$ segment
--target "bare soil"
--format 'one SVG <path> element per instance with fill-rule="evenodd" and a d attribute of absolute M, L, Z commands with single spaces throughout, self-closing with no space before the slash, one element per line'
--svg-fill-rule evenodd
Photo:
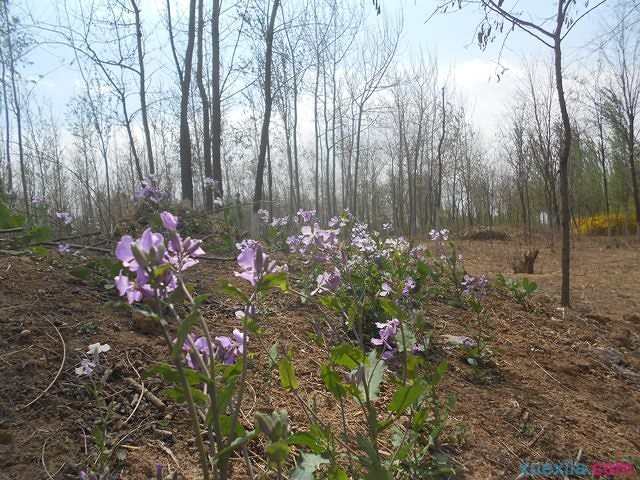
<path fill-rule="evenodd" d="M 558 310 L 556 301 L 559 283 L 559 253 L 541 241 L 536 275 L 528 276 L 542 287 L 531 308 L 525 308 L 501 293 L 493 293 L 488 304 L 490 344 L 495 366 L 479 378 L 467 364 L 461 352 L 441 341 L 443 335 L 469 335 L 473 320 L 468 311 L 437 303 L 424 308 L 434 327 L 434 353 L 449 360 L 450 368 L 441 391 L 454 394 L 457 401 L 445 435 L 443 451 L 448 453 L 460 479 L 516 478 L 520 463 L 579 459 L 586 463 L 640 458 L 640 253 L 638 244 L 619 240 L 619 247 L 607 248 L 605 240 L 584 239 L 576 242 L 573 254 L 573 310 Z M 153 328 L 134 322 L 129 314 L 108 304 L 115 297 L 101 286 L 82 282 L 68 273 L 67 260 L 53 252 L 45 259 L 0 255 L 0 479 L 77 478 L 80 468 L 95 461 L 96 449 L 91 435 L 100 420 L 107 424 L 107 444 L 114 447 L 111 460 L 125 479 L 145 479 L 160 462 L 190 478 L 198 478 L 195 448 L 184 410 L 163 397 L 158 379 L 140 377 L 147 368 L 166 356 L 166 347 Z M 296 398 L 280 389 L 276 370 L 269 363 L 267 351 L 275 341 L 292 351 L 304 400 L 314 399 L 329 421 L 339 421 L 336 407 L 322 387 L 318 372 L 325 353 L 309 339 L 309 334 L 328 327 L 317 310 L 281 293 L 270 300 L 263 320 L 264 336 L 252 340 L 253 357 L 248 397 L 243 405 L 243 422 L 249 427 L 254 412 L 287 407 L 294 431 L 309 424 Z M 214 294 L 203 310 L 214 334 L 226 334 L 236 325 L 234 302 L 222 296 L 216 286 L 233 278 L 232 262 L 203 262 L 190 277 L 199 292 Z M 510 275 L 511 256 L 524 247 L 515 241 L 463 241 L 459 244 L 469 272 Z M 73 373 L 89 343 L 109 343 L 113 349 L 104 356 L 110 372 L 98 402 L 88 383 Z M 123 380 L 128 376 L 165 401 L 165 409 L 143 398 L 136 409 L 138 389 Z M 236 461 L 234 477 L 245 478 L 242 462 Z M 358 428 L 360 420 L 354 412 L 349 417 L 349 428 Z M 259 459 L 261 445 L 254 442 L 249 453 Z M 39 401 L 26 406 L 51 385 Z"/>

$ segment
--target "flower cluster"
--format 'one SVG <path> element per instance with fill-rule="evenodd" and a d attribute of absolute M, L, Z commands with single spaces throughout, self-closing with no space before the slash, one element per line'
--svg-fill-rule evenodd
<path fill-rule="evenodd" d="M 399 253 L 404 253 L 408 252 L 410 248 L 410 244 L 403 236 L 396 238 L 390 238 L 386 239 L 384 243 L 386 248 Z"/>
<path fill-rule="evenodd" d="M 449 231 L 448 229 L 444 229 L 438 230 L 432 229 L 429 233 L 430 239 L 433 241 L 447 241 L 449 236 Z"/>
<path fill-rule="evenodd" d="M 316 214 L 316 210 L 308 210 L 306 211 L 302 209 L 297 210 L 297 219 L 299 222 L 304 224 L 309 223 L 315 218 Z"/>
<path fill-rule="evenodd" d="M 487 276 L 483 275 L 476 277 L 468 275 L 464 275 L 464 279 L 461 283 L 461 287 L 463 288 L 463 293 L 467 295 L 472 295 L 479 299 L 485 296 L 487 292 L 488 282 Z"/>
<path fill-rule="evenodd" d="M 335 216 L 331 218 L 328 222 L 329 229 L 330 228 L 342 228 L 348 225 L 349 219 L 348 215 L 345 215 L 341 216 Z M 348 210 L 344 212 L 348 214 Z"/>
<path fill-rule="evenodd" d="M 386 232 L 390 232 L 393 228 L 392 224 L 390 223 L 386 223 L 382 224 L 382 230 Z"/>
<path fill-rule="evenodd" d="M 258 217 L 262 222 L 263 223 L 268 223 L 270 218 L 269 211 L 265 209 L 259 209 L 256 213 Z"/>
<path fill-rule="evenodd" d="M 410 292 L 416 288 L 416 284 L 415 280 L 411 277 L 407 277 L 402 291 L 402 295 L 407 296 Z"/>
<path fill-rule="evenodd" d="M 377 249 L 377 243 L 370 234 L 368 230 L 368 225 L 361 223 L 356 223 L 352 229 L 351 244 L 356 248 L 362 253 L 374 253 Z"/>
<path fill-rule="evenodd" d="M 290 220 L 289 216 L 286 216 L 282 217 L 274 217 L 271 222 L 270 225 L 277 228 L 279 227 L 283 227 L 288 225 Z"/>
<path fill-rule="evenodd" d="M 55 214 L 56 218 L 62 222 L 63 224 L 68 225 L 73 221 L 73 219 L 72 215 L 67 212 L 56 212 Z"/>
<path fill-rule="evenodd" d="M 75 368 L 76 375 L 81 376 L 90 376 L 93 372 L 99 363 L 100 355 L 101 353 L 105 353 L 111 350 L 111 345 L 98 343 L 100 342 L 89 345 L 86 354 L 88 356 L 82 359 L 79 367 Z"/>
<path fill-rule="evenodd" d="M 287 242 L 292 253 L 298 253 L 302 255 L 312 256 L 317 261 L 327 261 L 338 248 L 338 235 L 339 231 L 335 230 L 321 229 L 317 223 L 312 226 L 306 225 L 302 227 L 299 235 L 288 237 Z"/>
<path fill-rule="evenodd" d="M 387 360 L 393 357 L 396 350 L 395 340 L 400 324 L 398 319 L 394 318 L 387 322 L 375 322 L 379 330 L 379 338 L 375 338 L 371 339 L 371 343 L 375 346 L 379 346 L 383 347 L 382 359 Z"/>
<path fill-rule="evenodd" d="M 212 352 L 209 347 L 209 341 L 203 336 L 197 337 L 193 334 L 189 334 L 183 343 L 182 350 L 185 354 L 185 360 L 188 367 L 194 369 L 200 368 L 194 350 L 199 353 L 206 366 L 212 358 L 228 365 L 234 364 L 239 356 L 243 355 L 245 344 L 249 337 L 238 329 L 234 329 L 231 337 L 225 336 L 219 336 L 214 339 L 211 346 Z"/>
<path fill-rule="evenodd" d="M 389 294 L 393 292 L 393 290 L 390 284 L 386 282 L 384 282 L 381 287 L 381 289 L 379 293 L 378 294 L 379 296 L 384 297 L 388 296 Z"/>
<path fill-rule="evenodd" d="M 202 241 L 190 238 L 182 239 L 176 230 L 178 223 L 178 218 L 168 212 L 164 212 L 160 215 L 164 226 L 168 232 L 168 243 L 162 234 L 153 232 L 150 227 L 144 231 L 141 237 L 135 240 L 129 235 L 123 236 L 116 246 L 115 256 L 121 261 L 124 268 L 135 274 L 135 281 L 131 281 L 128 276 L 123 274 L 121 270 L 119 275 L 115 277 L 115 284 L 120 296 L 125 296 L 130 304 L 154 297 L 163 298 L 176 289 L 178 284 L 176 274 L 184 271 L 198 263 L 197 258 L 205 254 L 200 246 Z"/>
<path fill-rule="evenodd" d="M 69 244 L 65 243 L 59 243 L 57 247 L 57 249 L 60 254 L 64 254 L 69 253 L 71 252 L 71 248 Z"/>
<path fill-rule="evenodd" d="M 319 292 L 330 291 L 335 291 L 340 285 L 342 279 L 340 271 L 336 268 L 332 271 L 326 271 L 319 275 L 316 280 L 317 282 L 317 288 L 312 293 L 312 295 Z"/>
<path fill-rule="evenodd" d="M 249 281 L 253 287 L 267 274 L 287 270 L 287 266 L 277 266 L 275 261 L 269 261 L 268 255 L 264 253 L 264 249 L 260 243 L 254 240 L 244 240 L 243 242 L 235 245 L 240 251 L 236 261 L 242 270 L 241 272 L 234 272 L 234 276 L 242 278 Z"/>
<path fill-rule="evenodd" d="M 31 201 L 34 206 L 38 206 L 42 205 L 46 203 L 46 199 L 44 197 L 36 195 L 33 195 Z"/>
<path fill-rule="evenodd" d="M 153 203 L 157 204 L 166 198 L 166 193 L 160 190 L 156 185 L 155 179 L 151 177 L 147 177 L 146 179 L 142 181 L 139 189 L 135 191 L 134 196 L 134 200 L 148 200 Z"/>

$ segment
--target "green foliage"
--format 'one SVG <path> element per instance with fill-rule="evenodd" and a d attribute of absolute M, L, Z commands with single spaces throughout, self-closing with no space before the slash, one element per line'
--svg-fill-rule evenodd
<path fill-rule="evenodd" d="M 295 390 L 299 387 L 299 383 L 295 374 L 295 372 L 289 356 L 283 358 L 278 362 L 278 366 L 280 377 L 281 384 L 284 389 L 290 391 Z"/>
<path fill-rule="evenodd" d="M 519 303 L 524 306 L 527 306 L 528 302 L 528 298 L 532 296 L 537 291 L 538 285 L 534 282 L 524 277 L 520 279 L 513 279 L 504 277 L 501 273 L 496 276 L 496 284 L 510 292 L 511 296 Z"/>
<path fill-rule="evenodd" d="M 23 227 L 25 224 L 25 219 L 22 215 L 12 212 L 6 204 L 0 199 L 0 229 L 7 229 Z"/>

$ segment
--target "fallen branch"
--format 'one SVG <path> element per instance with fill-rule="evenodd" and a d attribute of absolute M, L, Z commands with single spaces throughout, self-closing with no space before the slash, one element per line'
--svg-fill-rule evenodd
<path fill-rule="evenodd" d="M 89 250 L 98 252 L 110 254 L 114 252 L 109 249 L 104 248 L 95 246 L 78 244 L 73 243 L 71 244 L 66 244 L 70 247 L 80 250 Z M 41 245 L 52 246 L 56 247 L 59 244 L 56 242 L 48 241 L 46 242 L 42 242 Z"/>
<path fill-rule="evenodd" d="M 25 229 L 22 227 L 14 227 L 16 228 L 0 229 L 0 233 L 11 233 L 23 231 Z"/>
<path fill-rule="evenodd" d="M 55 242 L 55 243 L 63 241 L 70 240 L 98 235 L 100 235 L 103 233 L 100 231 L 95 231 L 93 232 L 85 233 L 81 234 L 77 234 L 69 236 L 56 238 L 57 239 L 50 240 L 50 242 Z M 33 245 L 31 246 L 42 244 L 47 242 L 37 242 L 30 245 Z"/>
<path fill-rule="evenodd" d="M 158 408 L 165 409 L 166 405 L 156 396 L 148 389 L 144 389 L 144 394 L 151 403 Z M 142 386 L 136 382 L 133 378 L 128 377 L 124 378 L 125 382 L 134 387 L 142 391 Z"/>
<path fill-rule="evenodd" d="M 62 344 L 63 352 L 63 357 L 61 363 L 57 372 L 55 376 L 48 386 L 34 399 L 25 405 L 16 409 L 17 411 L 22 410 L 30 406 L 36 402 L 46 394 L 49 390 L 55 383 L 59 377 L 63 369 L 66 359 L 66 344 L 62 335 L 61 334 L 59 329 L 49 320 L 45 319 L 56 331 L 59 337 Z"/>
<path fill-rule="evenodd" d="M 208 256 L 201 256 L 197 258 L 199 259 L 211 261 L 234 261 L 236 257 L 228 257 Z"/>

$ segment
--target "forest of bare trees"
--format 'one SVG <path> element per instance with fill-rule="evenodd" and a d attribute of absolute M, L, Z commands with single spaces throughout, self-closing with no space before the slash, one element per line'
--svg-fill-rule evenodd
<path fill-rule="evenodd" d="M 72 212 L 83 228 L 111 232 L 118 220 L 133 212 L 135 194 L 144 186 L 174 200 L 213 212 L 232 206 L 255 211 L 265 207 L 273 217 L 291 214 L 302 208 L 314 208 L 324 221 L 346 208 L 373 226 L 391 222 L 399 233 L 418 235 L 441 225 L 457 230 L 500 224 L 520 225 L 526 235 L 539 228 L 566 233 L 580 218 L 603 213 L 620 213 L 640 221 L 636 115 L 640 106 L 640 43 L 635 2 L 616 2 L 614 18 L 600 19 L 602 34 L 590 44 L 595 60 L 569 78 L 556 62 L 561 41 L 586 14 L 596 19 L 600 2 L 585 6 L 559 1 L 558 26 L 536 26 L 492 1 L 480 2 L 477 42 L 482 49 L 495 42 L 508 42 L 499 32 L 520 28 L 541 40 L 539 53 L 523 60 L 517 94 L 498 109 L 503 112 L 493 145 L 484 139 L 447 67 L 426 51 L 408 60 L 403 55 L 404 20 L 400 9 L 385 8 L 385 2 L 335 1 L 201 0 L 154 2 L 141 0 L 61 1 L 48 8 L 46 16 L 27 2 L 2 1 L 0 59 L 2 67 L 3 143 L 0 159 L 0 186 L 10 205 L 35 221 L 58 211 Z M 70 97 L 62 111 L 52 100 L 39 94 L 39 82 L 47 80 L 48 71 L 37 64 L 46 54 L 75 73 L 73 85 L 59 85 Z M 425 21 L 431 11 L 448 7 L 425 1 Z"/>

